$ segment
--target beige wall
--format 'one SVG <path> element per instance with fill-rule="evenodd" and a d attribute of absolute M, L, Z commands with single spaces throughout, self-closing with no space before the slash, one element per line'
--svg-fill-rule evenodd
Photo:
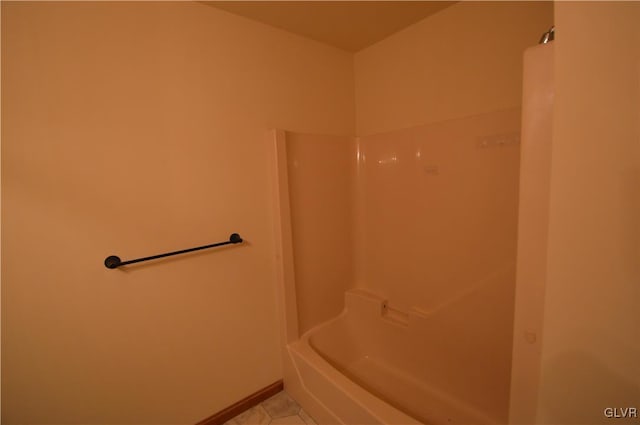
<path fill-rule="evenodd" d="M 355 55 L 356 107 L 357 135 L 365 135 L 415 126 L 520 106 L 522 86 L 522 54 L 525 48 L 535 44 L 542 33 L 553 24 L 552 2 L 460 2 L 403 30 Z"/>
<path fill-rule="evenodd" d="M 640 310 L 637 303 L 640 298 L 640 40 L 640 3 L 599 2 L 595 3 L 559 3 L 555 7 L 557 34 L 555 62 L 556 94 L 552 151 L 548 262 L 538 419 L 539 423 L 611 423 L 602 413 L 605 407 L 639 407 L 640 393 Z"/>
<path fill-rule="evenodd" d="M 265 129 L 276 126 L 302 132 L 346 135 L 354 132 L 352 55 L 197 3 L 2 3 L 2 232 L 2 423 L 193 423 L 281 377 L 277 324 Z M 228 237 L 231 232 L 240 232 L 248 244 L 120 270 L 107 270 L 101 262 L 112 253 L 126 259 L 215 242 Z"/>

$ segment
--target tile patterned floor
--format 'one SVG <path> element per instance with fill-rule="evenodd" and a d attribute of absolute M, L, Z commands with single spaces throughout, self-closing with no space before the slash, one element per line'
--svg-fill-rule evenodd
<path fill-rule="evenodd" d="M 280 392 L 256 406 L 242 413 L 229 421 L 224 425 L 307 425 L 316 425 L 316 422 L 284 391 Z"/>

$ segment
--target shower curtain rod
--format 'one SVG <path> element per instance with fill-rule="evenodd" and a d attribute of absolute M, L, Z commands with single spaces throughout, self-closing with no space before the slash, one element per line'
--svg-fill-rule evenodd
<path fill-rule="evenodd" d="M 232 233 L 230 236 L 228 241 L 221 242 L 203 246 L 186 249 L 162 254 L 125 261 L 121 261 L 120 257 L 112 255 L 108 257 L 104 260 L 104 264 L 107 268 L 112 269 L 129 264 L 147 261 L 161 258 L 185 253 L 231 244 L 236 244 L 244 242 L 238 233 Z"/>

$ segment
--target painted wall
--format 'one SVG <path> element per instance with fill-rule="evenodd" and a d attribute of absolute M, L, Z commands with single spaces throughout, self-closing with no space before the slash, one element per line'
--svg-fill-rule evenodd
<path fill-rule="evenodd" d="M 524 49 L 537 43 L 541 34 L 553 24 L 552 2 L 460 2 L 389 37 L 374 45 L 355 54 L 356 106 L 357 134 L 361 136 L 521 106 L 522 85 L 522 54 Z"/>
<path fill-rule="evenodd" d="M 2 3 L 2 372 L 2 423 L 194 423 L 281 377 L 273 263 L 273 242 L 265 128 L 277 127 L 311 133 L 348 135 L 354 132 L 352 55 L 197 3 Z M 118 270 L 107 270 L 101 262 L 112 253 L 126 259 L 215 242 L 226 239 L 232 231 L 241 233 L 247 244 Z"/>
<path fill-rule="evenodd" d="M 555 103 L 550 186 L 549 240 L 540 390 L 537 423 L 636 423 L 637 419 L 610 419 L 605 416 L 604 408 L 639 407 L 640 393 L 640 310 L 637 305 L 640 294 L 640 29 L 640 2 L 604 2 L 566 3 L 558 2 L 555 7 L 557 33 L 555 61 L 556 99 Z"/>

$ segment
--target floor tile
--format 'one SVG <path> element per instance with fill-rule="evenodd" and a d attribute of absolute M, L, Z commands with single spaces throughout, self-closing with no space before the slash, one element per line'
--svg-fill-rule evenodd
<path fill-rule="evenodd" d="M 281 392 L 268 399 L 261 404 L 268 413 L 274 419 L 297 415 L 300 410 L 300 406 L 284 391 Z"/>
<path fill-rule="evenodd" d="M 267 425 L 272 421 L 270 416 L 260 404 L 242 413 L 231 420 L 226 424 L 235 425 Z"/>
<path fill-rule="evenodd" d="M 293 416 L 288 416 L 272 420 L 271 425 L 306 425 L 304 421 L 300 416 L 296 415 L 291 415 Z"/>

